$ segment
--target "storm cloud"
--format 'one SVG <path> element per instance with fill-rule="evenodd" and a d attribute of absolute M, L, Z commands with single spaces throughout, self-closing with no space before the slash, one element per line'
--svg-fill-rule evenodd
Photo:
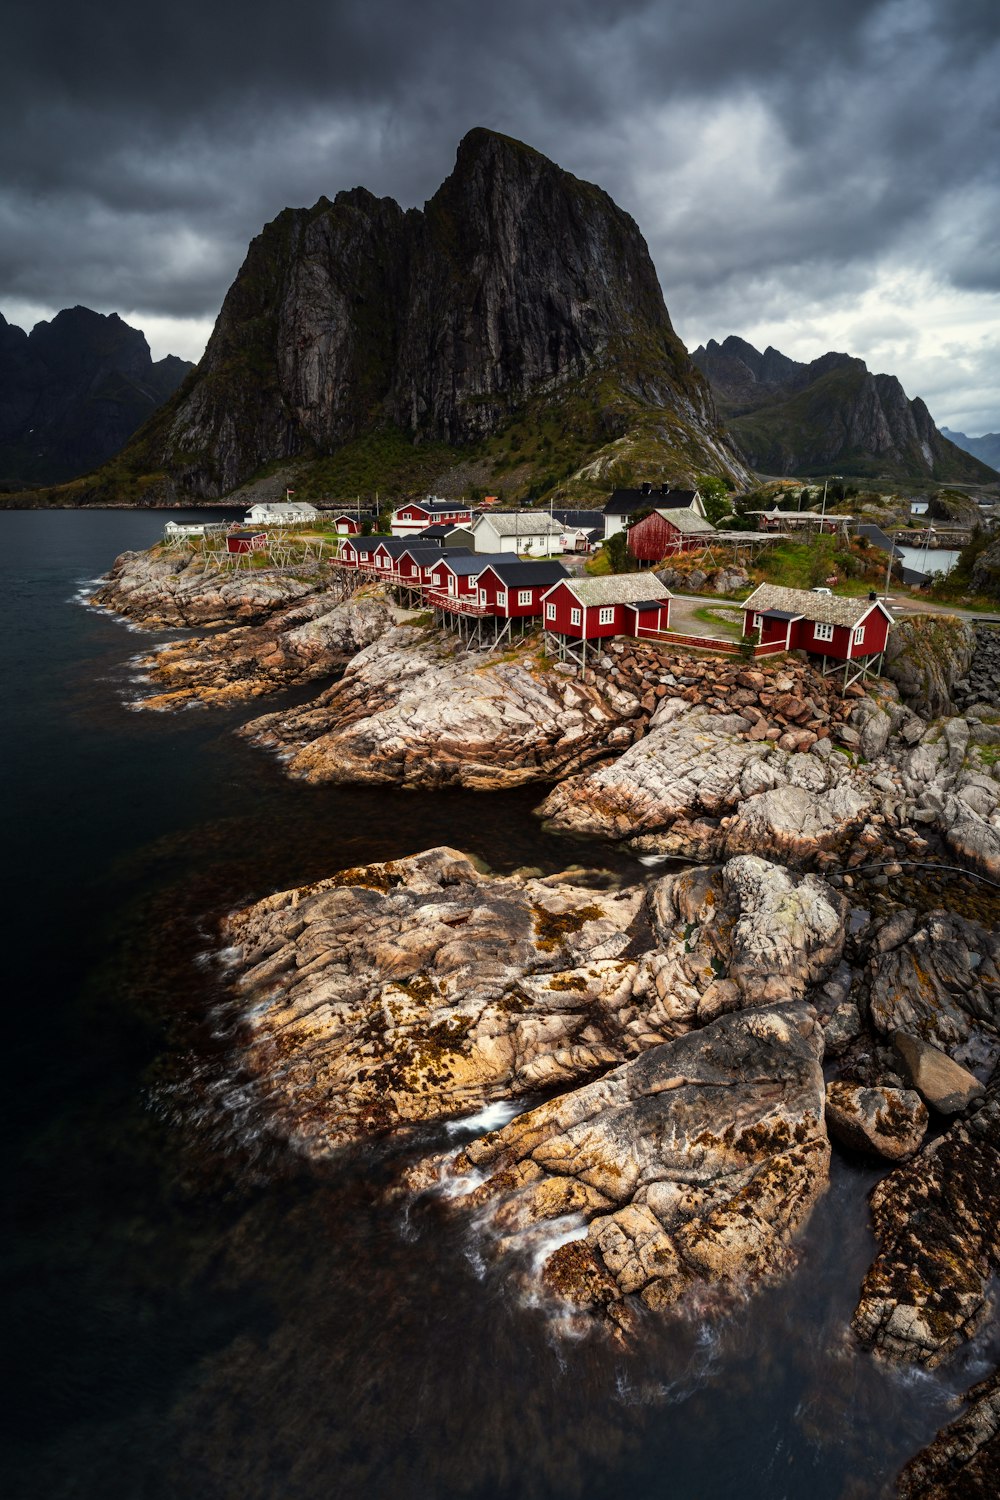
<path fill-rule="evenodd" d="M 424 202 L 451 168 L 459 138 L 477 123 L 523 138 L 577 175 L 599 183 L 635 217 L 648 240 L 673 320 L 688 345 L 735 332 L 803 359 L 840 347 L 900 376 L 910 395 L 924 395 L 938 421 L 971 432 L 1000 428 L 1000 28 L 993 0 L 843 0 L 837 8 L 801 0 L 549 0 L 508 0 L 496 8 L 452 0 L 377 0 L 364 4 L 189 0 L 143 12 L 122 0 L 42 6 L 17 0 L 8 9 L 0 60 L 6 129 L 0 134 L 0 308 L 11 321 L 30 321 L 77 302 L 122 314 L 146 330 L 156 353 L 198 354 L 250 239 L 281 210 L 360 183 L 407 206 Z"/>

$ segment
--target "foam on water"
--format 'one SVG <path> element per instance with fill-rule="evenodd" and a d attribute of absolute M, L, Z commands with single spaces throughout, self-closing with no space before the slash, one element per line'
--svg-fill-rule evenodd
<path fill-rule="evenodd" d="M 467 1134 L 472 1137 L 480 1136 L 501 1128 L 517 1115 L 525 1110 L 526 1106 L 512 1101 L 498 1101 L 485 1107 L 474 1114 L 447 1122 L 446 1129 L 449 1135 Z"/>

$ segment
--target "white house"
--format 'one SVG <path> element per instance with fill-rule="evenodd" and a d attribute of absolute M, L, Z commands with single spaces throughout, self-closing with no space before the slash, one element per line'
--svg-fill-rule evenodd
<path fill-rule="evenodd" d="M 489 512 L 479 516 L 471 526 L 476 553 L 498 553 L 539 556 L 547 556 L 562 551 L 560 540 L 564 528 L 546 512 Z"/>
<path fill-rule="evenodd" d="M 315 522 L 319 516 L 318 510 L 312 505 L 306 502 L 286 501 L 282 502 L 272 501 L 258 503 L 252 506 L 247 513 L 244 524 L 248 526 L 271 525 L 297 525 Z"/>

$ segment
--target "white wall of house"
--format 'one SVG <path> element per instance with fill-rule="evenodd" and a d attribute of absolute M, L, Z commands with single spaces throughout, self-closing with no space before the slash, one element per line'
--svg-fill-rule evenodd
<path fill-rule="evenodd" d="M 488 518 L 483 516 L 473 524 L 474 550 L 478 553 L 503 553 L 513 555 L 547 556 L 559 550 L 559 538 L 557 534 L 533 533 L 527 528 L 522 534 L 498 536 Z"/>

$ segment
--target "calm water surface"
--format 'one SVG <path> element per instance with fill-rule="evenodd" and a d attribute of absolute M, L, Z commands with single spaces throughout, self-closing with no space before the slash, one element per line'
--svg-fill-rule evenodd
<path fill-rule="evenodd" d="M 408 1213 L 382 1196 L 402 1157 L 443 1144 L 444 1133 L 347 1157 L 320 1172 L 286 1156 L 254 1109 L 221 1017 L 218 970 L 205 960 L 220 910 L 337 869 L 450 841 L 502 869 L 614 856 L 544 836 L 529 816 L 538 791 L 497 796 L 393 794 L 304 787 L 285 781 L 274 761 L 231 736 L 239 715 L 136 713 L 133 655 L 152 640 L 80 604 L 75 595 L 124 548 L 148 545 L 161 532 L 162 513 L 0 513 L 3 624 L 6 1135 L 14 1154 L 5 1197 L 13 1233 L 4 1241 L 6 1494 L 71 1500 L 316 1500 L 340 1497 L 726 1497 L 858 1500 L 882 1494 L 901 1464 L 946 1418 L 949 1399 L 979 1371 L 983 1348 L 945 1378 L 884 1373 L 843 1335 L 871 1249 L 863 1198 L 876 1174 L 840 1159 L 791 1281 L 738 1307 L 697 1309 L 685 1321 L 650 1320 L 641 1348 L 626 1355 L 598 1337 L 567 1342 L 482 1258 L 474 1234 L 427 1204 Z"/>

